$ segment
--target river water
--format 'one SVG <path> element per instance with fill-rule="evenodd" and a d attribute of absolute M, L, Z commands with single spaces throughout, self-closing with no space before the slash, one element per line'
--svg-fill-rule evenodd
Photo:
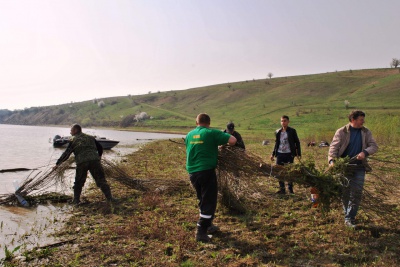
<path fill-rule="evenodd" d="M 54 232 L 54 229 L 59 228 L 68 217 L 72 208 L 68 205 L 55 205 L 49 204 L 27 208 L 12 206 L 0 206 L 0 259 L 4 257 L 5 245 L 9 251 L 18 246 L 22 245 L 21 250 L 43 245 L 48 243 L 55 242 L 54 238 L 48 236 L 48 234 Z M 53 166 L 64 150 L 66 148 L 54 148 L 49 141 L 56 135 L 67 136 L 70 131 L 68 127 L 56 127 L 22 126 L 0 124 L 0 170 L 19 168 L 35 169 L 38 168 L 37 172 Z M 132 132 L 101 129 L 83 129 L 83 132 L 120 141 L 118 145 L 112 149 L 104 151 L 104 155 L 108 158 L 114 158 L 121 157 L 134 151 L 139 145 L 149 141 L 158 139 L 179 138 L 183 135 L 152 133 Z M 15 190 L 12 182 L 16 180 L 20 182 L 29 175 L 32 171 L 25 171 L 23 172 L 10 172 L 0 173 L 0 194 L 13 193 Z M 73 178 L 73 174 L 70 178 L 72 184 Z"/>

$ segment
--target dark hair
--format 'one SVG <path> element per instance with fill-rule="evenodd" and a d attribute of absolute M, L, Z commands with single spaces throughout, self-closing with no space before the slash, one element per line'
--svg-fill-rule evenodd
<path fill-rule="evenodd" d="M 233 130 L 235 126 L 233 122 L 229 122 L 231 123 L 228 123 L 226 127 L 228 128 L 226 129 Z"/>
<path fill-rule="evenodd" d="M 359 117 L 361 117 L 359 116 L 365 117 L 365 113 L 363 111 L 359 110 L 353 110 L 349 115 L 348 117 L 350 122 L 353 120 L 355 120 Z"/>
<path fill-rule="evenodd" d="M 72 128 L 76 130 L 77 130 L 78 133 L 81 133 L 82 131 L 82 129 L 80 125 L 78 124 L 74 124 L 70 127 Z"/>
<path fill-rule="evenodd" d="M 200 124 L 210 124 L 210 122 L 211 120 L 209 115 L 204 113 L 202 113 L 198 115 L 197 118 L 197 122 Z"/>
<path fill-rule="evenodd" d="M 283 119 L 287 119 L 289 122 L 289 117 L 286 115 L 284 115 L 280 118 Z"/>

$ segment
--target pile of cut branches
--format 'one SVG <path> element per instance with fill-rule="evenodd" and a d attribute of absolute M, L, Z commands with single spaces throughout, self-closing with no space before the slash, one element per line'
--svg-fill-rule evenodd
<path fill-rule="evenodd" d="M 33 196 L 47 194 L 57 189 L 65 189 L 66 185 L 65 176 L 65 172 L 69 169 L 72 162 L 70 159 L 62 164 L 56 169 L 48 168 L 46 170 L 37 172 L 33 171 L 24 179 L 20 185 L 16 190 L 15 193 L 3 194 L 0 195 L 0 204 L 14 204 L 18 202 L 17 196 L 24 198 L 28 196 L 35 197 Z"/>
<path fill-rule="evenodd" d="M 69 191 L 70 182 L 66 178 L 66 171 L 72 168 L 75 159 L 71 158 L 70 159 L 62 163 L 55 169 L 51 168 L 41 171 L 31 172 L 22 182 L 20 186 L 14 193 L 4 194 L 0 194 L 0 205 L 9 204 L 18 204 L 18 195 L 31 203 L 37 203 L 46 199 L 49 200 L 55 199 L 52 193 L 61 191 L 64 192 Z M 141 179 L 132 177 L 118 164 L 103 157 L 101 161 L 107 179 L 113 180 L 127 187 L 142 191 L 169 192 L 181 188 L 188 188 L 188 183 L 184 181 L 166 180 L 155 178 Z M 57 201 L 62 201 L 67 198 L 58 196 Z"/>
<path fill-rule="evenodd" d="M 313 187 L 317 189 L 319 196 L 319 208 L 323 211 L 328 211 L 333 204 L 340 206 L 342 199 L 342 192 L 349 184 L 348 177 L 352 170 L 349 158 L 340 159 L 336 161 L 335 166 L 327 171 L 318 169 L 313 161 L 308 161 L 282 166 L 265 163 L 260 157 L 236 147 L 225 147 L 219 151 L 218 172 L 220 203 L 232 210 L 243 212 L 253 210 L 267 202 L 267 192 L 265 186 L 265 180 L 259 179 L 268 176 L 286 182 L 292 182 L 298 185 L 308 188 Z M 374 217 L 378 217 L 395 222 L 400 214 L 399 210 L 397 205 L 386 203 L 382 197 L 368 190 L 364 186 L 361 207 L 370 215 Z"/>
<path fill-rule="evenodd" d="M 219 153 L 218 169 L 219 179 L 219 187 L 221 203 L 230 209 L 236 210 L 242 212 L 247 210 L 252 207 L 255 208 L 265 202 L 267 195 L 265 185 L 265 178 L 268 176 L 287 182 L 292 182 L 305 187 L 316 187 L 319 192 L 319 197 L 320 207 L 324 210 L 328 210 L 332 202 L 339 202 L 342 190 L 342 175 L 334 175 L 330 172 L 325 173 L 318 171 L 312 162 L 296 164 L 290 164 L 283 166 L 277 165 L 273 165 L 266 163 L 259 157 L 242 149 L 235 147 L 224 147 Z"/>

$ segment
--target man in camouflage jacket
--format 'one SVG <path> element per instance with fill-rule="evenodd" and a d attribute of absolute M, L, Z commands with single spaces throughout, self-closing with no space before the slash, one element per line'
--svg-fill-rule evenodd
<path fill-rule="evenodd" d="M 73 204 L 80 204 L 80 196 L 87 177 L 87 173 L 89 170 L 97 185 L 102 191 L 108 201 L 113 201 L 110 188 L 106 180 L 104 171 L 100 161 L 103 151 L 102 147 L 93 136 L 82 133 L 81 125 L 75 124 L 71 128 L 71 134 L 73 137 L 65 151 L 57 161 L 55 168 L 70 157 L 70 155 L 74 152 L 76 165 L 76 174 L 73 188 L 74 194 Z"/>

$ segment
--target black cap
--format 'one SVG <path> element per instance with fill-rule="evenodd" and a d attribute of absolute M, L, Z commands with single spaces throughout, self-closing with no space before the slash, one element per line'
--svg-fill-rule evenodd
<path fill-rule="evenodd" d="M 228 123 L 227 126 L 226 125 L 228 131 L 231 132 L 233 131 L 235 126 L 234 123 L 230 122 L 232 123 Z"/>

